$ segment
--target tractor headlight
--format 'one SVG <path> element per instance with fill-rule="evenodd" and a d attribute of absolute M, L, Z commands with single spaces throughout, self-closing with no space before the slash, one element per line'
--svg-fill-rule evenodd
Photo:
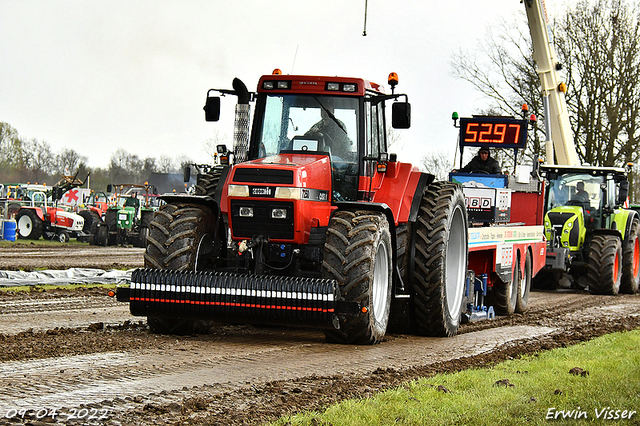
<path fill-rule="evenodd" d="M 253 207 L 240 207 L 239 210 L 239 216 L 242 217 L 253 217 L 254 215 Z"/>
<path fill-rule="evenodd" d="M 228 185 L 228 196 L 231 197 L 249 197 L 249 186 L 245 185 Z"/>
<path fill-rule="evenodd" d="M 301 189 L 294 187 L 277 187 L 275 193 L 274 198 L 287 199 L 294 199 L 298 200 L 301 199 Z"/>
<path fill-rule="evenodd" d="M 287 210 L 282 208 L 274 208 L 273 210 L 272 208 L 271 217 L 273 219 L 286 219 L 287 217 Z"/>

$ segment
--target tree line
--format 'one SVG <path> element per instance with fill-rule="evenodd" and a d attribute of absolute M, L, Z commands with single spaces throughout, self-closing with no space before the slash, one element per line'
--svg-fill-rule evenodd
<path fill-rule="evenodd" d="M 554 44 L 564 80 L 568 87 L 567 104 L 578 157 L 582 163 L 594 166 L 623 166 L 628 162 L 638 163 L 640 159 L 640 19 L 636 2 L 632 0 L 577 0 L 552 23 Z M 544 122 L 541 87 L 533 58 L 532 45 L 523 10 L 514 23 L 503 22 L 492 29 L 473 52 L 462 51 L 454 56 L 451 63 L 454 75 L 469 82 L 490 100 L 487 108 L 476 113 L 494 115 L 519 115 L 522 102 L 528 104 L 530 112 L 537 116 L 540 123 Z M 525 156 L 530 163 L 536 157 L 544 158 L 544 126 L 537 126 L 530 134 Z M 640 202 L 640 185 L 637 166 L 631 176 L 632 198 Z M 507 164 L 512 159 L 502 158 Z"/>
<path fill-rule="evenodd" d="M 49 185 L 53 185 L 60 180 L 61 175 L 76 175 L 79 179 L 83 180 L 89 175 L 91 188 L 105 190 L 108 184 L 131 183 L 143 183 L 153 173 L 180 173 L 185 165 L 192 162 L 186 157 L 173 158 L 166 156 L 140 158 L 137 154 L 132 154 L 123 149 L 118 149 L 111 155 L 108 167 L 104 168 L 91 168 L 87 166 L 88 159 L 72 149 L 67 148 L 55 153 L 48 142 L 21 137 L 17 130 L 7 123 L 0 121 L 0 183 L 45 183 Z"/>

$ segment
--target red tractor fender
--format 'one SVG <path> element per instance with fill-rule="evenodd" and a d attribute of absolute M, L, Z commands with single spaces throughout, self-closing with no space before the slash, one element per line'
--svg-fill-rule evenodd
<path fill-rule="evenodd" d="M 31 210 L 35 211 L 40 220 L 45 221 L 45 216 L 42 209 L 38 207 L 23 206 L 19 209 L 21 210 L 25 209 L 26 210 Z"/>
<path fill-rule="evenodd" d="M 416 220 L 417 214 L 424 189 L 429 184 L 434 180 L 433 175 L 422 173 L 410 163 L 388 162 L 386 171 L 381 173 L 376 172 L 376 175 L 382 175 L 380 183 L 373 197 L 373 202 L 386 204 L 393 214 L 395 224 L 404 223 Z M 373 177 L 375 183 L 377 177 Z"/>

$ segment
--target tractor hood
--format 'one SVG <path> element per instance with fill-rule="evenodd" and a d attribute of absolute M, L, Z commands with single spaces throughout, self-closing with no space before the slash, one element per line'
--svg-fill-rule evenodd
<path fill-rule="evenodd" d="M 286 153 L 238 164 L 234 167 L 229 180 L 229 184 L 257 184 L 280 185 L 329 191 L 331 187 L 331 164 L 328 156 L 323 154 L 308 154 Z"/>

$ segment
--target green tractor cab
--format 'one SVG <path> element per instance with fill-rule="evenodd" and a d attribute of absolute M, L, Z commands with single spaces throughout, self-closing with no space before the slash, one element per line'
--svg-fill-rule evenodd
<path fill-rule="evenodd" d="M 573 286 L 579 288 L 588 288 L 591 293 L 601 294 L 634 293 L 638 291 L 638 282 L 640 278 L 640 246 L 638 239 L 640 220 L 637 211 L 622 208 L 628 196 L 627 169 L 611 167 L 551 166 L 541 166 L 540 172 L 547 182 L 544 227 L 548 246 L 546 264 L 535 281 L 557 285 L 566 272 Z"/>

